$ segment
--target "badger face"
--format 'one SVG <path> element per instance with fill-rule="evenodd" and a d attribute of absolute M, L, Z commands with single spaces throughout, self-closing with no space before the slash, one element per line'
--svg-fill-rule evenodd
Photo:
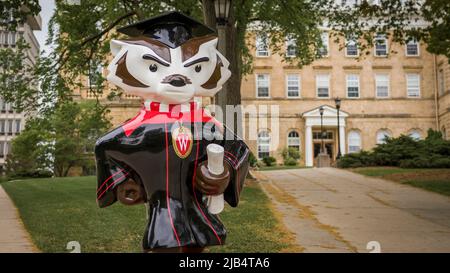
<path fill-rule="evenodd" d="M 216 49 L 217 41 L 216 36 L 207 36 L 190 39 L 179 47 L 171 48 L 156 40 L 142 36 L 131 40 L 111 40 L 111 50 L 114 58 L 108 67 L 109 73 L 106 79 L 123 89 L 126 93 L 168 104 L 180 104 L 192 100 L 194 96 L 212 96 L 219 91 L 226 80 L 230 77 L 231 73 L 228 69 L 229 63 Z"/>

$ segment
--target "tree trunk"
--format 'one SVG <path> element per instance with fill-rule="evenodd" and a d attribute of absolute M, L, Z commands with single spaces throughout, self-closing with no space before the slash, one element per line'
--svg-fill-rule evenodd
<path fill-rule="evenodd" d="M 220 92 L 223 92 L 221 96 L 216 96 L 215 104 L 221 107 L 224 112 L 224 123 L 227 123 L 225 116 L 226 105 L 231 105 L 235 106 L 241 104 L 241 95 L 240 91 L 241 83 L 241 57 L 237 31 L 236 26 L 236 20 L 233 7 L 231 7 L 229 20 L 225 30 L 226 34 L 226 54 L 225 56 L 230 63 L 231 76 L 227 83 Z M 202 0 L 203 7 L 204 23 L 210 27 L 216 29 L 216 19 L 213 0 Z M 234 122 L 235 126 L 231 129 L 238 131 L 236 126 L 238 122 Z"/>

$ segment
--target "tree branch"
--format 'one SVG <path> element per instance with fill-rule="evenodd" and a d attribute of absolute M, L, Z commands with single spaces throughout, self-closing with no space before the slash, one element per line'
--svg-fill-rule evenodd
<path fill-rule="evenodd" d="M 83 47 L 88 43 L 92 41 L 98 41 L 103 35 L 107 33 L 118 24 L 123 20 L 137 14 L 134 10 L 123 15 L 110 24 L 102 31 L 94 35 L 92 35 L 88 37 L 80 43 L 79 47 Z M 68 48 L 66 47 L 61 53 L 56 64 L 57 65 L 59 65 L 58 70 L 67 62 L 69 56 L 65 56 Z"/>

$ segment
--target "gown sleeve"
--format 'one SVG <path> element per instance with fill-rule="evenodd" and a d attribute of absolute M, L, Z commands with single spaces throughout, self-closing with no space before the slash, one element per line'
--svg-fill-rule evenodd
<path fill-rule="evenodd" d="M 109 147 L 113 144 L 115 137 L 111 137 L 111 132 L 98 140 L 95 146 L 95 153 L 97 173 L 97 203 L 99 207 L 103 208 L 111 205 L 117 201 L 115 190 L 117 185 L 128 179 L 129 171 L 119 162 L 113 159 L 107 155 L 108 146 Z"/>
<path fill-rule="evenodd" d="M 224 198 L 230 206 L 235 207 L 238 205 L 241 191 L 242 191 L 245 180 L 248 173 L 249 165 L 248 158 L 250 151 L 248 147 L 243 140 L 239 138 L 224 125 L 224 134 L 222 146 L 224 147 L 224 159 L 230 167 L 230 182 L 227 188 L 224 193 Z"/>

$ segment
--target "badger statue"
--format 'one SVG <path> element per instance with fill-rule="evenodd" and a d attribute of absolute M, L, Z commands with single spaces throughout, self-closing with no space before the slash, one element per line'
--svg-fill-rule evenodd
<path fill-rule="evenodd" d="M 125 205 L 147 204 L 148 220 L 143 240 L 143 251 L 160 252 L 201 252 L 205 246 L 225 244 L 226 230 L 217 214 L 211 213 L 207 206 L 207 196 L 216 196 L 223 194 L 224 199 L 231 207 L 237 207 L 248 169 L 249 149 L 245 143 L 205 111 L 194 101 L 194 97 L 212 96 L 219 91 L 231 74 L 228 69 L 229 63 L 216 49 L 217 37 L 212 29 L 189 17 L 177 12 L 171 12 L 118 29 L 120 33 L 127 35 L 128 39 L 111 41 L 111 51 L 114 57 L 109 66 L 107 79 L 128 94 L 139 96 L 143 101 L 142 107 L 137 115 L 98 139 L 95 149 L 98 182 L 97 191 L 97 202 L 100 207 L 107 207 L 118 200 Z M 213 174 L 208 168 L 207 145 L 214 144 L 223 146 L 223 172 Z"/>

